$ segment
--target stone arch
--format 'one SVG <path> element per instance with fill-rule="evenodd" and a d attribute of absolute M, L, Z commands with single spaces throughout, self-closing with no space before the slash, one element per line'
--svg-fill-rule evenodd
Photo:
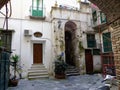
<path fill-rule="evenodd" d="M 65 60 L 68 65 L 76 66 L 75 65 L 75 55 L 74 57 L 75 53 L 75 48 L 74 43 L 75 33 L 77 26 L 73 21 L 69 21 L 65 23 Z"/>

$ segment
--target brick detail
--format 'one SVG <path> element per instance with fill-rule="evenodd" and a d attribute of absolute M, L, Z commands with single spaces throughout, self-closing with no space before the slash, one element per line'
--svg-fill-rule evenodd
<path fill-rule="evenodd" d="M 118 24 L 117 26 L 113 27 L 113 30 L 111 34 L 112 38 L 112 43 L 114 55 L 114 58 L 116 69 L 117 80 L 120 81 L 120 25 Z M 120 82 L 118 83 L 119 89 L 120 90 Z"/>

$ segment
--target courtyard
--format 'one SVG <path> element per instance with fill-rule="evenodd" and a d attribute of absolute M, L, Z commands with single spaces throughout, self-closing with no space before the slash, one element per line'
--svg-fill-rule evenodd
<path fill-rule="evenodd" d="M 21 79 L 19 82 L 18 86 L 16 87 L 9 87 L 8 90 L 99 90 L 97 89 L 103 86 L 104 86 L 105 83 L 102 83 L 103 77 L 99 74 L 89 75 L 85 74 L 87 75 L 72 76 L 68 77 L 65 79 L 54 79 L 54 78 L 34 80 Z M 109 90 L 118 90 L 116 86 L 112 85 L 111 89 Z"/>

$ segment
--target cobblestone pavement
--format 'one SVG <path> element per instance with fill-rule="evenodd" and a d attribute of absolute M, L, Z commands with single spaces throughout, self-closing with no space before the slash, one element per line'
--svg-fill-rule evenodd
<path fill-rule="evenodd" d="M 100 87 L 104 85 L 105 84 L 100 82 L 103 80 L 103 79 L 101 75 L 100 74 L 96 74 L 94 75 L 88 75 L 72 76 L 68 77 L 65 79 L 60 80 L 56 79 L 51 79 L 53 78 L 49 79 L 34 80 L 30 80 L 24 79 L 20 80 L 18 86 L 16 87 L 9 87 L 8 90 L 96 90 Z M 117 90 L 117 88 L 116 87 L 112 87 L 114 88 L 110 90 Z"/>

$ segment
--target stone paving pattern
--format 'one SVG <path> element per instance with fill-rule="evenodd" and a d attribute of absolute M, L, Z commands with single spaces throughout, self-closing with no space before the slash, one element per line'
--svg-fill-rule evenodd
<path fill-rule="evenodd" d="M 100 74 L 96 74 L 94 75 L 86 75 L 72 76 L 68 77 L 65 79 L 60 80 L 51 78 L 52 79 L 47 79 L 31 80 L 23 79 L 19 81 L 19 83 L 17 87 L 9 87 L 8 90 L 98 90 L 99 87 L 104 86 L 104 83 L 101 83 L 101 82 L 103 79 L 101 75 Z M 115 87 L 114 89 L 110 89 L 113 90 L 117 90 Z"/>

